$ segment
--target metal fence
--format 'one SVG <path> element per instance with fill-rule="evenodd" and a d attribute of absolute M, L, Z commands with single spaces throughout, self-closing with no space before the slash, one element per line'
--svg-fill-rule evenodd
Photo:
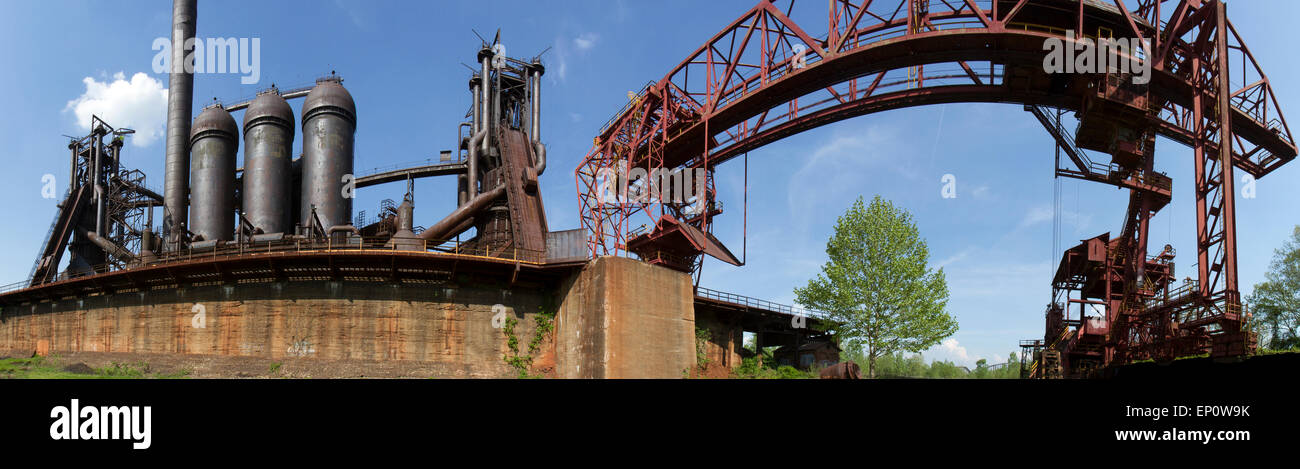
<path fill-rule="evenodd" d="M 828 313 L 820 311 L 794 307 L 789 305 L 780 304 L 760 299 L 710 289 L 702 287 L 696 287 L 696 296 L 729 303 L 786 314 L 810 317 L 825 318 L 829 317 Z"/>
<path fill-rule="evenodd" d="M 539 265 L 547 261 L 546 252 L 508 246 L 503 248 L 467 246 L 462 243 L 446 242 L 436 243 L 416 238 L 400 239 L 401 243 L 388 243 L 394 238 L 360 237 L 352 236 L 339 241 L 328 237 L 322 240 L 292 239 L 250 241 L 196 249 L 191 245 L 183 250 L 161 253 L 148 262 L 138 261 L 127 265 L 109 264 L 94 266 L 88 271 L 74 272 L 66 270 L 49 283 L 63 281 L 85 276 L 155 266 L 207 260 L 214 261 L 252 257 L 270 254 L 297 253 L 407 253 L 417 255 L 465 257 Z M 30 279 L 0 286 L 0 293 L 24 289 L 32 286 Z M 409 244 L 423 243 L 423 249 L 399 248 L 399 244 Z"/>

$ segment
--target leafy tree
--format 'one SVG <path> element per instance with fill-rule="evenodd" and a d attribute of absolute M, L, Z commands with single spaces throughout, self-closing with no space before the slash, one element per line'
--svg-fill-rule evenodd
<path fill-rule="evenodd" d="M 1300 226 L 1296 226 L 1290 239 L 1275 251 L 1267 273 L 1265 282 L 1255 285 L 1254 290 L 1247 300 L 1252 317 L 1253 327 L 1261 336 L 1261 342 L 1266 348 L 1277 349 L 1285 349 L 1300 346 L 1300 275 Z"/>
<path fill-rule="evenodd" d="M 932 271 L 928 266 L 928 249 L 909 213 L 877 195 L 866 208 L 861 197 L 837 221 L 834 233 L 825 248 L 829 259 L 816 279 L 810 280 L 806 288 L 795 288 L 796 301 L 806 306 L 829 313 L 822 326 L 838 338 L 842 347 L 865 348 L 868 377 L 875 378 L 877 359 L 901 351 L 916 353 L 931 347 L 957 331 L 957 321 L 945 311 L 949 295 L 942 268 Z"/>

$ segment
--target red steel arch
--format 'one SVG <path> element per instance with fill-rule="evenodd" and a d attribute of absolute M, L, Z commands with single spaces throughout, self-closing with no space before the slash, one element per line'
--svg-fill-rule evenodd
<path fill-rule="evenodd" d="M 824 17 L 792 19 L 793 0 L 781 7 L 769 0 L 761 0 L 657 81 L 648 84 L 600 131 L 592 149 L 575 172 L 582 220 L 593 256 L 636 253 L 643 259 L 689 271 L 702 251 L 731 262 L 735 258 L 707 233 L 721 209 L 714 201 L 712 172 L 716 165 L 784 137 L 847 118 L 895 108 L 953 102 L 1001 102 L 1074 111 L 1083 122 L 1074 140 L 1057 129 L 1052 134 L 1070 155 L 1074 144 L 1113 155 L 1113 164 L 1099 170 L 1075 159 L 1079 167 L 1059 174 L 1129 187 L 1133 195 L 1123 232 L 1134 259 L 1145 259 L 1146 220 L 1168 201 L 1169 189 L 1152 170 L 1155 134 L 1193 147 L 1196 180 L 1199 294 L 1210 312 L 1200 324 L 1233 330 L 1241 324 L 1235 250 L 1234 168 L 1260 178 L 1293 159 L 1298 151 L 1267 78 L 1227 17 L 1223 0 L 1130 0 L 1132 9 L 1122 0 L 830 0 Z M 1080 37 L 1136 38 L 1150 41 L 1150 49 L 1139 53 L 1152 64 L 1149 84 L 1135 87 L 1133 77 L 1116 73 L 1053 75 L 1044 71 L 1045 40 L 1071 40 L 1076 31 Z M 627 179 L 606 177 L 635 169 L 701 169 L 708 175 L 705 200 L 689 207 L 656 200 L 624 201 L 603 196 L 611 180 L 616 194 L 629 190 Z M 1116 335 L 1129 337 L 1118 341 L 1148 342 L 1160 320 L 1143 320 Z M 1140 275 L 1142 263 L 1134 261 L 1128 275 Z M 1229 142 L 1230 152 L 1220 152 L 1221 142 Z M 815 23 L 821 34 L 809 33 Z"/>

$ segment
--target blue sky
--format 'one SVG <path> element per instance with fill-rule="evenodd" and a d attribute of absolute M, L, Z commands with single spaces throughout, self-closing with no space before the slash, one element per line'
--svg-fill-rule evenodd
<path fill-rule="evenodd" d="M 436 157 L 439 150 L 454 148 L 457 127 L 468 108 L 468 76 L 479 42 L 471 30 L 490 37 L 499 27 L 510 56 L 530 57 L 548 48 L 543 96 L 543 134 L 551 161 L 541 181 L 551 230 L 578 228 L 573 172 L 601 125 L 626 103 L 626 93 L 660 77 L 754 2 L 747 0 L 698 2 L 566 1 L 395 2 L 391 1 L 255 2 L 235 1 L 201 3 L 197 37 L 256 37 L 261 39 L 261 82 L 243 86 L 235 74 L 200 74 L 195 81 L 196 110 L 215 96 L 230 103 L 275 83 L 290 88 L 337 70 L 358 103 L 357 171 Z M 979 357 L 1001 363 L 1019 339 L 1041 336 L 1050 276 L 1059 254 L 1052 252 L 1052 142 L 1035 121 L 1017 105 L 953 104 L 900 110 L 851 119 L 797 135 L 750 153 L 748 265 L 737 268 L 708 260 L 702 286 L 786 303 L 820 269 L 834 220 L 858 197 L 885 196 L 913 213 L 930 247 L 933 265 L 945 268 L 960 332 L 925 355 L 972 365 Z M 8 111 L 0 115 L 0 140 L 6 143 L 5 171 L 0 172 L 0 200 L 8 201 L 8 228 L 0 231 L 0 284 L 20 280 L 28 273 L 57 203 L 41 197 L 42 175 L 55 174 L 60 195 L 65 189 L 68 159 L 65 135 L 86 133 L 75 102 L 122 103 L 105 117 L 111 124 L 139 130 L 124 156 L 126 164 L 146 171 L 150 187 L 162 188 L 162 94 L 168 77 L 152 73 L 153 39 L 169 36 L 171 2 L 10 1 L 0 21 L 4 73 L 0 73 L 0 95 Z M 1300 221 L 1294 201 L 1300 199 L 1300 164 L 1292 164 L 1258 182 L 1256 199 L 1238 199 L 1240 273 L 1245 292 L 1261 280 L 1272 252 Z M 1230 1 L 1229 15 L 1272 81 L 1284 111 L 1300 114 L 1300 70 L 1287 37 L 1300 5 L 1286 0 Z M 1179 250 L 1179 275 L 1188 275 L 1196 257 L 1191 149 L 1160 139 L 1156 166 L 1174 179 L 1174 202 L 1154 218 L 1150 233 L 1153 250 L 1169 242 Z M 1063 238 L 1068 242 L 1120 229 L 1127 195 L 1111 186 L 1063 180 Z M 718 186 L 728 213 L 719 219 L 714 230 L 736 253 L 741 253 L 742 164 L 737 160 L 719 168 Z M 452 180 L 423 180 L 416 183 L 417 224 L 430 225 L 455 204 Z M 401 199 L 402 183 L 359 190 L 355 208 L 373 213 L 382 198 Z M 957 177 L 957 199 L 940 197 L 942 175 Z M 826 2 L 803 2 L 814 15 Z M 825 19 L 803 21 L 824 29 Z"/>

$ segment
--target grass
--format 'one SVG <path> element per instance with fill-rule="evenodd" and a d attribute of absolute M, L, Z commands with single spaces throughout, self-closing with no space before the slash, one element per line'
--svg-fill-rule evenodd
<path fill-rule="evenodd" d="M 49 357 L 36 356 L 31 358 L 12 358 L 0 359 L 0 378 L 19 379 L 144 379 L 148 378 L 163 379 L 172 379 L 188 377 L 190 370 L 186 369 L 171 373 L 153 372 L 146 362 L 128 363 L 114 362 L 106 367 L 95 369 L 90 373 L 77 373 L 64 370 L 64 366 L 57 356 Z"/>
<path fill-rule="evenodd" d="M 1271 349 L 1261 348 L 1257 351 L 1257 355 L 1262 356 L 1285 354 L 1300 353 L 1300 347 L 1293 347 L 1288 349 Z"/>

